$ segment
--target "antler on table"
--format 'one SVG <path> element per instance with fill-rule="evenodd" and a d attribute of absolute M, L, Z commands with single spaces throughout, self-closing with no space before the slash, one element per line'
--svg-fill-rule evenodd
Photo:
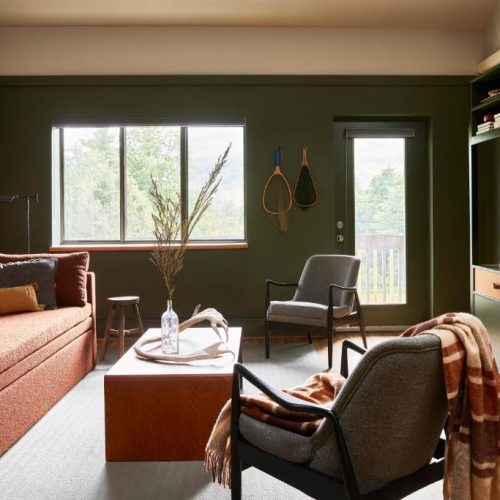
<path fill-rule="evenodd" d="M 208 308 L 198 312 L 200 308 L 199 303 L 194 310 L 193 315 L 187 320 L 179 324 L 179 332 L 185 330 L 194 325 L 205 321 L 209 322 L 212 330 L 217 334 L 219 341 L 204 348 L 189 354 L 182 355 L 178 354 L 172 355 L 152 353 L 150 349 L 146 351 L 143 347 L 154 342 L 161 341 L 161 335 L 157 335 L 149 338 L 140 340 L 134 347 L 135 352 L 140 358 L 151 361 L 161 361 L 173 363 L 186 364 L 193 361 L 222 358 L 225 354 L 230 354 L 235 358 L 234 352 L 230 350 L 227 344 L 228 340 L 228 322 L 215 308 Z M 222 335 L 220 329 L 225 333 Z"/>

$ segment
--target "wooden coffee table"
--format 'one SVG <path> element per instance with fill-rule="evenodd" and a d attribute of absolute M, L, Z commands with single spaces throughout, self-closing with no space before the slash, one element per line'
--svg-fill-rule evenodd
<path fill-rule="evenodd" d="M 234 360 L 219 360 L 207 361 L 202 365 L 169 365 L 140 360 L 131 347 L 104 377 L 106 461 L 147 461 L 202 460 L 206 443 L 216 418 L 225 402 L 231 397 L 232 376 Z M 217 337 L 210 328 L 191 328 L 180 333 L 180 353 L 191 352 L 217 341 Z M 240 353 L 241 328 L 229 328 L 229 347 L 238 357 Z M 159 334 L 159 329 L 150 329 L 143 335 L 148 336 Z"/>

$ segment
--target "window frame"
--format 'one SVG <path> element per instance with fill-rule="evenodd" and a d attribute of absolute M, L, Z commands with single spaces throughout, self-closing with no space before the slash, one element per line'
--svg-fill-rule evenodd
<path fill-rule="evenodd" d="M 126 239 L 127 190 L 126 183 L 127 168 L 126 161 L 126 127 L 180 127 L 180 175 L 181 213 L 182 218 L 186 218 L 188 211 L 189 164 L 188 151 L 188 128 L 193 127 L 241 127 L 243 134 L 243 154 L 242 158 L 243 178 L 243 236 L 239 239 L 230 238 L 224 239 L 189 239 L 188 248 L 204 249 L 215 248 L 247 248 L 247 203 L 246 188 L 247 184 L 246 173 L 246 125 L 245 120 L 235 119 L 226 121 L 198 121 L 186 122 L 158 120 L 133 120 L 124 122 L 104 121 L 69 121 L 53 122 L 52 127 L 52 243 L 51 249 L 76 249 L 109 250 L 117 249 L 132 250 L 148 250 L 156 244 L 156 239 Z M 109 128 L 113 127 L 119 129 L 119 156 L 120 238 L 105 240 L 84 240 L 66 239 L 64 233 L 64 129 L 71 128 Z"/>

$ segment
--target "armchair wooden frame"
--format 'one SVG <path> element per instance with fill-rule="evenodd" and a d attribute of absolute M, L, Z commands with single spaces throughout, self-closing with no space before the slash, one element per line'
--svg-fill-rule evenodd
<path fill-rule="evenodd" d="M 352 287 L 330 284 L 328 296 L 329 300 L 327 316 L 327 323 L 326 327 L 271 321 L 267 320 L 267 313 L 271 300 L 271 286 L 288 287 L 298 288 L 298 283 L 284 283 L 278 282 L 268 279 L 266 282 L 265 305 L 265 340 L 266 358 L 270 358 L 270 337 L 271 329 L 278 329 L 284 331 L 302 331 L 307 330 L 306 334 L 310 343 L 312 342 L 310 334 L 317 332 L 321 335 L 326 334 L 328 342 L 328 369 L 332 368 L 333 337 L 337 327 L 358 324 L 361 332 L 364 347 L 367 348 L 365 324 L 356 286 Z M 349 314 L 340 318 L 333 318 L 333 289 L 345 291 L 351 291 L 354 295 L 354 310 Z"/>
<path fill-rule="evenodd" d="M 317 499 L 359 500 L 393 500 L 400 499 L 426 486 L 443 478 L 445 440 L 439 439 L 434 454 L 434 460 L 411 475 L 399 479 L 366 494 L 361 494 L 353 467 L 347 443 L 337 414 L 333 411 L 304 401 L 277 390 L 258 377 L 241 364 L 236 364 L 233 373 L 231 431 L 231 500 L 241 500 L 242 488 L 242 470 L 253 466 Z M 302 465 L 289 462 L 264 451 L 247 442 L 239 431 L 239 420 L 241 412 L 240 393 L 240 382 L 243 377 L 270 398 L 289 410 L 312 413 L 329 420 L 333 426 L 337 440 L 341 461 L 341 480 Z M 358 352 L 365 350 L 350 342 L 344 342 L 342 348 L 342 356 L 344 360 L 344 373 L 348 374 L 347 361 L 347 349 L 352 348 Z"/>

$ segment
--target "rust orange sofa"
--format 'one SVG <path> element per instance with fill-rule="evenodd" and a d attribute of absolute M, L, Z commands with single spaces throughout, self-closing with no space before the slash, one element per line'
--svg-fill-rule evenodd
<path fill-rule="evenodd" d="M 67 392 L 95 366 L 96 360 L 95 285 L 95 278 L 93 273 L 86 272 L 87 303 L 79 307 L 59 307 L 54 310 L 13 314 L 0 316 L 0 456 L 9 448 Z"/>

